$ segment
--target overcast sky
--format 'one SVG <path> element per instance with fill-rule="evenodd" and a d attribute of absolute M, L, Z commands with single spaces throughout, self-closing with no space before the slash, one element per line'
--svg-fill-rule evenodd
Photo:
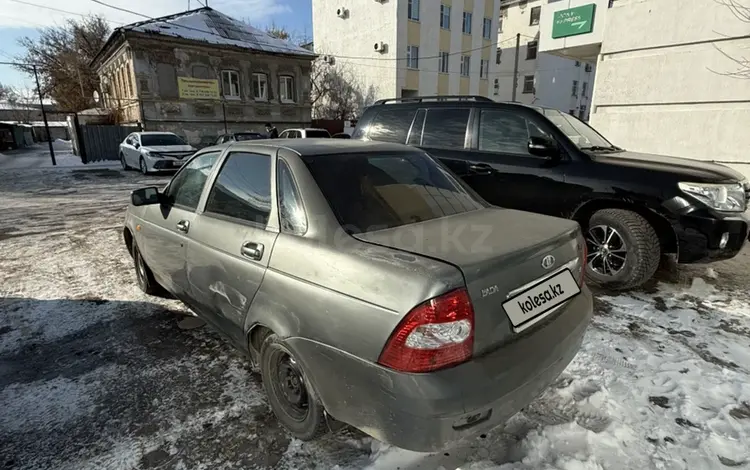
<path fill-rule="evenodd" d="M 0 0 L 0 61 L 7 61 L 23 51 L 17 46 L 17 38 L 27 36 L 35 37 L 37 28 L 60 24 L 69 18 L 81 19 L 81 15 L 92 13 L 104 16 L 113 28 L 125 24 L 147 19 L 140 16 L 122 12 L 96 3 L 90 0 L 67 0 L 63 2 L 52 2 L 48 0 Z M 262 27 L 272 22 L 285 27 L 289 30 L 312 35 L 311 14 L 311 0 L 207 0 L 211 7 L 237 19 L 246 19 L 256 26 Z M 199 8 L 205 0 L 102 0 L 103 2 L 154 17 L 172 14 L 187 10 L 189 2 L 191 8 Z M 0 65 L 0 83 L 15 86 L 32 86 L 30 79 L 9 66 Z M 24 4 L 26 2 L 70 12 L 66 13 Z"/>

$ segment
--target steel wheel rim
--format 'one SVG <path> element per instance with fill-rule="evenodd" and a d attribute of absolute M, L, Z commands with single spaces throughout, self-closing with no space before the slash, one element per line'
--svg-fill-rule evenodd
<path fill-rule="evenodd" d="M 628 249 L 624 238 L 616 228 L 606 225 L 597 225 L 589 228 L 586 238 L 588 251 L 587 260 L 587 264 L 590 269 L 597 274 L 604 276 L 614 276 L 620 273 L 624 268 L 627 263 L 627 257 Z"/>
<path fill-rule="evenodd" d="M 285 413 L 292 419 L 298 422 L 304 421 L 308 415 L 309 411 L 309 397 L 302 372 L 297 363 L 292 357 L 285 353 L 279 353 L 278 358 L 274 361 L 272 386 L 277 397 L 283 408 Z"/>

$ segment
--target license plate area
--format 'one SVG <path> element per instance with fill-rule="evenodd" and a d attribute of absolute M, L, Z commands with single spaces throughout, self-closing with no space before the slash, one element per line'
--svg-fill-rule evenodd
<path fill-rule="evenodd" d="M 520 293 L 505 301 L 502 306 L 515 329 L 519 330 L 524 328 L 526 324 L 559 307 L 564 303 L 580 293 L 580 288 L 570 270 L 566 269 L 560 272 L 542 280 Z"/>

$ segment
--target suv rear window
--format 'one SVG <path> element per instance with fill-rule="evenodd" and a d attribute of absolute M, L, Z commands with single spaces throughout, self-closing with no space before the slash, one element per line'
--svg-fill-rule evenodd
<path fill-rule="evenodd" d="M 484 204 L 473 196 L 451 175 L 426 154 L 415 152 L 398 153 L 369 153 L 307 157 L 303 159 L 343 228 L 352 234 L 369 232 L 433 219 L 483 208 Z"/>
<path fill-rule="evenodd" d="M 405 144 L 416 110 L 412 108 L 397 107 L 381 110 L 372 121 L 369 126 L 368 137 L 371 140 Z"/>

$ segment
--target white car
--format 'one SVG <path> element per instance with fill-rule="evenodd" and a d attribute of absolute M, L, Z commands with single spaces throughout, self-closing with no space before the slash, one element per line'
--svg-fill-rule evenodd
<path fill-rule="evenodd" d="M 330 133 L 326 129 L 314 128 L 301 128 L 297 129 L 287 129 L 280 133 L 279 137 L 277 137 L 281 139 L 286 138 L 331 138 Z"/>
<path fill-rule="evenodd" d="M 123 169 L 137 168 L 144 174 L 154 171 L 177 169 L 191 156 L 198 150 L 187 143 L 181 138 L 175 134 L 167 132 L 137 132 L 130 134 L 119 146 L 119 156 Z"/>

